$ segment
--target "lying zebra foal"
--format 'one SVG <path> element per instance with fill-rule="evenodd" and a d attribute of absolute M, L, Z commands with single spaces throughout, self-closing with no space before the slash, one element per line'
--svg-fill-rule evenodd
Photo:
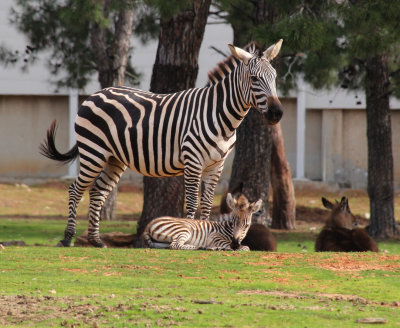
<path fill-rule="evenodd" d="M 261 198 L 256 203 L 247 204 L 240 204 L 235 201 L 230 193 L 227 196 L 227 204 L 232 210 L 231 215 L 231 219 L 223 222 L 216 222 L 204 220 L 174 218 L 172 217 L 164 217 L 156 218 L 148 224 L 143 234 L 144 241 L 149 247 L 154 248 L 187 249 L 186 250 L 198 249 L 215 250 L 240 250 L 247 251 L 250 249 L 246 246 L 242 246 L 241 242 L 245 236 L 251 224 L 252 214 L 256 212 L 260 209 L 262 202 Z"/>

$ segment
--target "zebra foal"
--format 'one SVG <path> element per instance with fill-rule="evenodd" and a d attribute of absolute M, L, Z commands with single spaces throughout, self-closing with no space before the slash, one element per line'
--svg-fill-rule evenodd
<path fill-rule="evenodd" d="M 209 219 L 215 188 L 221 174 L 226 157 L 234 147 L 236 140 L 236 130 L 252 106 L 256 108 L 270 124 L 278 123 L 284 111 L 276 94 L 276 72 L 270 62 L 280 51 L 282 39 L 262 53 L 253 43 L 248 47 L 249 51 L 229 45 L 232 55 L 218 65 L 209 75 L 208 85 L 203 88 L 194 88 L 171 94 L 157 94 L 127 87 L 110 87 L 93 94 L 84 101 L 80 107 L 75 121 L 76 145 L 66 153 L 60 153 L 55 146 L 55 138 L 56 126 L 55 121 L 47 132 L 47 138 L 40 148 L 43 155 L 51 159 L 66 163 L 79 157 L 80 166 L 78 176 L 69 189 L 69 210 L 68 221 L 63 238 L 57 246 L 69 246 L 76 231 L 76 209 L 85 190 L 89 188 L 90 197 L 88 239 L 94 246 L 103 247 L 104 245 L 99 236 L 100 211 L 108 195 L 117 184 L 122 174 L 128 167 L 144 175 L 152 177 L 167 177 L 184 175 L 187 213 L 187 218 L 194 218 L 198 205 L 198 194 L 202 181 L 204 186 L 200 199 L 201 219 Z"/>
<path fill-rule="evenodd" d="M 203 220 L 174 218 L 172 217 L 164 217 L 156 218 L 148 224 L 143 234 L 143 238 L 146 244 L 152 248 L 163 248 L 191 250 L 196 249 L 219 250 L 237 250 L 248 251 L 249 247 L 241 245 L 241 242 L 245 236 L 251 224 L 252 214 L 260 209 L 262 203 L 261 199 L 254 203 L 248 203 L 244 204 L 237 202 L 229 193 L 227 196 L 227 204 L 232 210 L 230 219 L 219 222 Z"/>

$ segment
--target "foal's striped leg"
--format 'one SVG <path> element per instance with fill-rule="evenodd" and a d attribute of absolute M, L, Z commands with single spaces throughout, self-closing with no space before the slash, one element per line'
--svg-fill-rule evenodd
<path fill-rule="evenodd" d="M 190 232 L 186 232 L 184 233 L 180 233 L 178 236 L 174 237 L 174 238 L 169 247 L 170 249 L 189 250 L 197 249 L 200 247 L 196 246 L 187 244 L 185 244 L 186 242 L 190 237 L 191 233 Z"/>

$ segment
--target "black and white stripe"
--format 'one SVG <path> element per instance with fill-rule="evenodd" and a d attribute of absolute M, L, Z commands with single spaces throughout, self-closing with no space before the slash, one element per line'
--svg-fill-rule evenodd
<path fill-rule="evenodd" d="M 209 74 L 209 83 L 207 87 L 190 89 L 172 94 L 157 94 L 127 87 L 113 87 L 104 89 L 92 95 L 82 103 L 77 116 L 75 126 L 77 145 L 64 155 L 58 152 L 54 144 L 56 124 L 52 125 L 47 134 L 47 139 L 41 147 L 42 154 L 54 160 L 68 162 L 79 156 L 80 164 L 79 176 L 69 189 L 69 217 L 64 239 L 58 245 L 69 246 L 76 230 L 76 208 L 85 190 L 90 186 L 89 231 L 89 239 L 92 244 L 99 247 L 104 246 L 99 237 L 99 214 L 106 198 L 118 182 L 122 174 L 128 167 L 146 176 L 161 177 L 184 175 L 188 218 L 193 218 L 198 205 L 198 192 L 201 181 L 205 184 L 201 199 L 201 219 L 208 219 L 214 194 L 214 190 L 222 170 L 225 159 L 234 146 L 236 139 L 235 131 L 251 107 L 255 107 L 272 123 L 278 122 L 282 114 L 282 108 L 276 95 L 275 82 L 276 73 L 269 62 L 279 51 L 281 44 L 281 40 L 259 56 L 229 45 L 233 55 Z"/>
<path fill-rule="evenodd" d="M 155 219 L 148 224 L 143 234 L 144 241 L 149 247 L 154 248 L 186 249 L 187 250 L 198 249 L 221 250 L 250 250 L 247 246 L 240 245 L 251 224 L 252 214 L 258 211 L 262 203 L 261 199 L 255 203 L 239 204 L 228 193 L 227 200 L 228 205 L 232 210 L 229 220 L 225 220 L 221 222 L 202 220 L 167 217 L 162 217 Z"/>

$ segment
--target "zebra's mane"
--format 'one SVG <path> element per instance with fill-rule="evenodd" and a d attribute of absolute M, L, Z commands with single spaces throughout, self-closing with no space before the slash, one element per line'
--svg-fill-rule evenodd
<path fill-rule="evenodd" d="M 222 80 L 227 76 L 238 66 L 240 61 L 232 55 L 230 55 L 220 62 L 217 65 L 214 69 L 208 72 L 208 79 L 207 86 L 211 86 Z M 262 56 L 262 49 L 260 45 L 253 41 L 242 48 L 255 56 Z"/>

